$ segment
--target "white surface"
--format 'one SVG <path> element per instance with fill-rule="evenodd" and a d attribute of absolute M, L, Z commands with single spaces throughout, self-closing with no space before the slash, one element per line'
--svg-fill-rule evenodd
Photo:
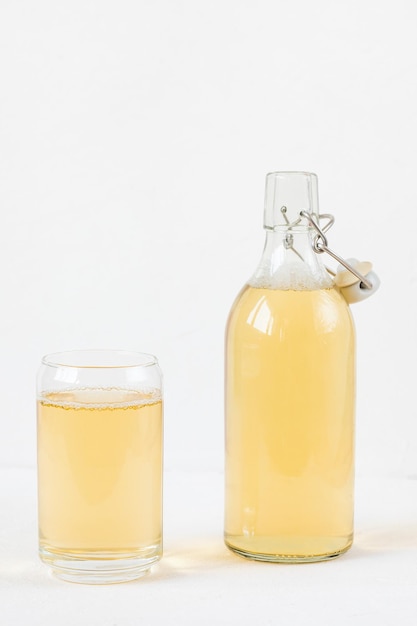
<path fill-rule="evenodd" d="M 331 562 L 300 565 L 278 565 L 246 561 L 228 551 L 222 543 L 222 475 L 216 472 L 167 472 L 165 479 L 165 555 L 149 576 L 136 582 L 109 586 L 85 586 L 56 580 L 37 558 L 35 480 L 34 469 L 17 470 L 9 469 L 0 472 L 2 518 L 0 540 L 0 601 L 2 622 L 8 626 L 27 624 L 34 626 L 120 626 L 178 624 L 183 626 L 243 624 L 340 625 L 352 626 L 415 624 L 417 609 L 417 476 L 406 478 L 357 479 L 356 536 L 354 546 L 347 554 Z"/>

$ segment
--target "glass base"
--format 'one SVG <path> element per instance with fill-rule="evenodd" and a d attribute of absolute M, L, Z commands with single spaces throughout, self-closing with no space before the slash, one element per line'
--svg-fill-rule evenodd
<path fill-rule="evenodd" d="M 142 577 L 148 574 L 152 565 L 161 559 L 162 553 L 160 546 L 154 546 L 145 552 L 147 554 L 133 555 L 124 554 L 117 556 L 113 553 L 105 552 L 83 553 L 74 553 L 56 552 L 40 546 L 39 554 L 41 559 L 51 570 L 54 575 L 63 581 L 86 584 L 114 584 L 132 581 Z"/>
<path fill-rule="evenodd" d="M 289 553 L 267 553 L 250 551 L 249 549 L 240 548 L 232 544 L 225 540 L 226 547 L 238 555 L 247 559 L 266 562 L 277 563 L 311 563 L 331 560 L 338 557 L 348 551 L 352 545 L 352 541 L 346 544 L 342 547 L 328 552 L 323 552 L 315 554 L 303 554 L 297 553 L 293 554 Z"/>

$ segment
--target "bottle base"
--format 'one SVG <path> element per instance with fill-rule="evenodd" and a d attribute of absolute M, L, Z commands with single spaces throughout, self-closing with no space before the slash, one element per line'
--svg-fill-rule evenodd
<path fill-rule="evenodd" d="M 68 582 L 97 585 L 102 584 L 114 584 L 132 581 L 147 575 L 150 571 L 152 565 L 156 563 L 162 557 L 160 546 L 154 546 L 150 549 L 146 550 L 146 554 L 130 554 L 116 555 L 108 552 L 80 553 L 66 553 L 61 551 L 57 552 L 43 547 L 39 551 L 40 558 L 50 569 L 55 577 Z"/>
<path fill-rule="evenodd" d="M 303 553 L 294 551 L 294 553 L 287 552 L 283 553 L 279 551 L 269 553 L 265 552 L 257 552 L 234 545 L 227 540 L 224 541 L 227 548 L 239 556 L 251 560 L 274 563 L 283 563 L 292 564 L 311 563 L 332 560 L 340 556 L 348 551 L 352 545 L 352 540 L 339 549 L 317 553 Z"/>

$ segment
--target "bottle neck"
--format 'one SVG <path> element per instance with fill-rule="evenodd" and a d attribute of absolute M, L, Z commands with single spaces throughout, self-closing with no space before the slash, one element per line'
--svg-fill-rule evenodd
<path fill-rule="evenodd" d="M 289 290 L 308 290 L 329 288 L 333 287 L 333 280 L 325 268 L 320 255 L 313 250 L 313 242 L 314 232 L 308 226 L 300 226 L 289 229 L 283 226 L 272 230 L 267 229 L 265 245 L 260 264 L 249 282 L 250 286 Z"/>

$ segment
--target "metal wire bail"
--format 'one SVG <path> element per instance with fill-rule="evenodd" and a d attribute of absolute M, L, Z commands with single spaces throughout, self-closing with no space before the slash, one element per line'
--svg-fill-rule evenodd
<path fill-rule="evenodd" d="M 325 234 L 331 227 L 334 223 L 334 216 L 330 214 L 319 214 L 319 219 L 327 219 L 327 222 L 321 229 L 319 224 L 316 222 L 311 214 L 304 210 L 300 212 L 300 216 L 306 219 L 316 232 L 316 234 L 313 240 L 313 249 L 317 254 L 321 254 L 325 252 L 331 256 L 356 277 L 360 282 L 360 288 L 369 289 L 373 289 L 373 284 L 364 275 L 359 272 L 349 263 L 329 248 L 327 238 Z"/>

